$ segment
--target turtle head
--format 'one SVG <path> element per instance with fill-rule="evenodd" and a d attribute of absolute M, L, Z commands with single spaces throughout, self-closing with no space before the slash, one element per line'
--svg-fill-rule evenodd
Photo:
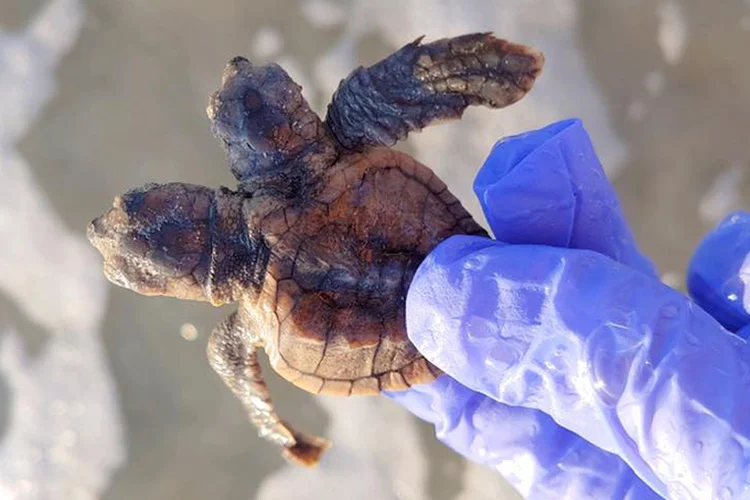
<path fill-rule="evenodd" d="M 277 64 L 256 65 L 241 57 L 235 57 L 227 65 L 223 73 L 221 87 L 211 95 L 207 108 L 207 114 L 212 123 L 213 134 L 223 145 L 231 168 L 235 176 L 241 181 L 262 177 L 275 177 L 282 172 L 288 177 L 302 172 L 299 162 L 311 163 L 313 156 L 318 156 L 317 162 L 330 164 L 335 157 L 335 149 L 331 139 L 317 114 L 312 110 L 302 95 L 302 88 Z"/>
<path fill-rule="evenodd" d="M 228 154 L 249 162 L 258 173 L 274 168 L 280 161 L 279 145 L 274 136 L 281 127 L 291 131 L 287 109 L 295 98 L 301 99 L 300 87 L 294 83 L 282 68 L 275 64 L 262 66 L 254 65 L 244 58 L 236 57 L 229 62 L 222 76 L 222 87 L 210 97 L 207 109 L 207 114 L 212 122 L 213 133 L 223 144 Z"/>
<path fill-rule="evenodd" d="M 115 198 L 112 208 L 88 225 L 88 238 L 104 257 L 104 273 L 112 283 L 145 295 L 161 295 L 191 300 L 208 301 L 215 305 L 234 301 L 238 295 L 237 288 L 248 285 L 247 254 L 254 250 L 248 242 L 242 216 L 242 196 L 225 189 L 214 190 L 206 187 L 179 183 L 145 185 Z"/>

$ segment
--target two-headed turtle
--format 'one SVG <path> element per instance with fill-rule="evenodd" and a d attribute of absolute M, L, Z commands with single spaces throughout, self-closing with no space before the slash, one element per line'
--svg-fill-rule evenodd
<path fill-rule="evenodd" d="M 358 68 L 340 83 L 323 122 L 302 97 L 301 89 L 278 64 L 257 66 L 238 56 L 224 70 L 221 88 L 211 96 L 207 112 L 239 184 L 236 190 L 178 183 L 145 185 L 116 198 L 111 209 L 90 224 L 87 236 L 104 257 L 104 272 L 112 282 L 145 295 L 162 295 L 221 304 L 237 303 L 239 309 L 214 329 L 207 346 L 209 363 L 245 407 L 261 436 L 283 447 L 286 457 L 308 466 L 316 463 L 329 442 L 296 431 L 275 413 L 257 359 L 258 349 L 266 352 L 275 371 L 295 385 L 314 394 L 371 395 L 433 381 L 440 373 L 409 342 L 405 329 L 405 298 L 412 276 L 423 258 L 441 241 L 455 234 L 486 234 L 430 169 L 390 147 L 410 133 L 442 120 L 459 118 L 469 104 L 501 108 L 518 100 L 530 90 L 543 65 L 543 56 L 530 48 L 480 33 L 426 43 L 416 40 L 369 68 Z"/>

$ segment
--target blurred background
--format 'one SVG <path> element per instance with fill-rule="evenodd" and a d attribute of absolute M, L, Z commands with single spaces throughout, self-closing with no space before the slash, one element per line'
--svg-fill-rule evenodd
<path fill-rule="evenodd" d="M 478 208 L 470 189 L 474 174 L 495 140 L 572 115 L 583 118 L 643 249 L 655 259 L 666 282 L 681 289 L 685 266 L 699 237 L 730 211 L 750 207 L 750 66 L 746 62 L 750 38 L 750 1 L 648 0 L 477 0 L 473 1 L 411 0 L 214 0 L 207 2 L 176 0 L 0 0 L 0 499 L 132 499 L 339 499 L 470 500 L 518 498 L 495 471 L 465 462 L 434 440 L 433 431 L 384 398 L 341 400 L 310 396 L 270 375 L 269 382 L 280 412 L 302 428 L 332 437 L 336 444 L 320 468 L 305 471 L 286 465 L 276 449 L 258 439 L 239 406 L 205 362 L 205 343 L 212 326 L 231 311 L 177 300 L 144 298 L 107 284 L 101 275 L 99 258 L 84 240 L 85 224 L 109 206 L 115 194 L 150 181 L 182 181 L 213 186 L 234 184 L 219 147 L 211 137 L 204 109 L 225 64 L 234 55 L 281 63 L 304 88 L 305 95 L 321 112 L 338 81 L 358 64 L 370 64 L 424 33 L 430 39 L 482 30 L 542 49 L 547 58 L 546 69 L 530 96 L 504 111 L 470 110 L 463 120 L 413 135 L 402 147 L 435 170 L 479 218 Z"/>

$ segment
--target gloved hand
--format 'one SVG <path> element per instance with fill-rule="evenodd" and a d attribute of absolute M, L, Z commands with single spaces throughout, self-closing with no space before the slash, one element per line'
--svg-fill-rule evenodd
<path fill-rule="evenodd" d="M 407 328 L 411 340 L 428 359 L 445 372 L 436 382 L 389 395 L 420 417 L 435 424 L 438 438 L 467 458 L 496 467 L 527 499 L 750 499 L 750 349 L 745 341 L 722 328 L 712 317 L 681 294 L 660 283 L 647 259 L 639 253 L 581 122 L 567 121 L 499 142 L 476 178 L 475 189 L 497 241 L 464 235 L 451 238 L 434 249 L 416 273 L 407 298 Z M 733 311 L 726 323 L 735 326 L 749 316 L 735 306 L 745 299 L 737 260 L 750 250 L 750 220 L 741 216 L 722 225 L 735 225 L 734 254 L 708 239 L 693 261 L 690 282 L 703 306 Z M 736 298 L 726 295 L 727 288 L 709 292 L 731 281 Z M 732 262 L 720 263 L 711 259 L 721 250 Z"/>
<path fill-rule="evenodd" d="M 725 218 L 716 229 L 702 241 L 695 253 L 689 267 L 687 283 L 689 292 L 695 301 L 728 329 L 747 340 L 750 335 L 750 213 L 734 213 Z"/>

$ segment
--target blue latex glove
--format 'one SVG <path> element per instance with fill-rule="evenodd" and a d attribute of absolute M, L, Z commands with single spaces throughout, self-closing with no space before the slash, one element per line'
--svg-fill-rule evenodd
<path fill-rule="evenodd" d="M 690 264 L 687 282 L 690 294 L 698 304 L 708 311 L 728 329 L 747 339 L 750 322 L 750 290 L 745 290 L 750 283 L 750 213 L 735 213 L 723 220 L 715 231 L 710 234 L 701 242 Z"/>
<path fill-rule="evenodd" d="M 439 439 L 473 460 L 494 466 L 528 499 L 571 499 L 750 498 L 750 348 L 682 295 L 660 283 L 647 259 L 639 253 L 585 131 L 579 121 L 567 121 L 498 143 L 476 179 L 475 188 L 490 224 L 500 242 L 476 237 L 453 237 L 436 248 L 417 271 L 407 299 L 407 325 L 410 338 L 427 358 L 447 373 L 435 382 L 390 396 L 436 426 Z"/>

